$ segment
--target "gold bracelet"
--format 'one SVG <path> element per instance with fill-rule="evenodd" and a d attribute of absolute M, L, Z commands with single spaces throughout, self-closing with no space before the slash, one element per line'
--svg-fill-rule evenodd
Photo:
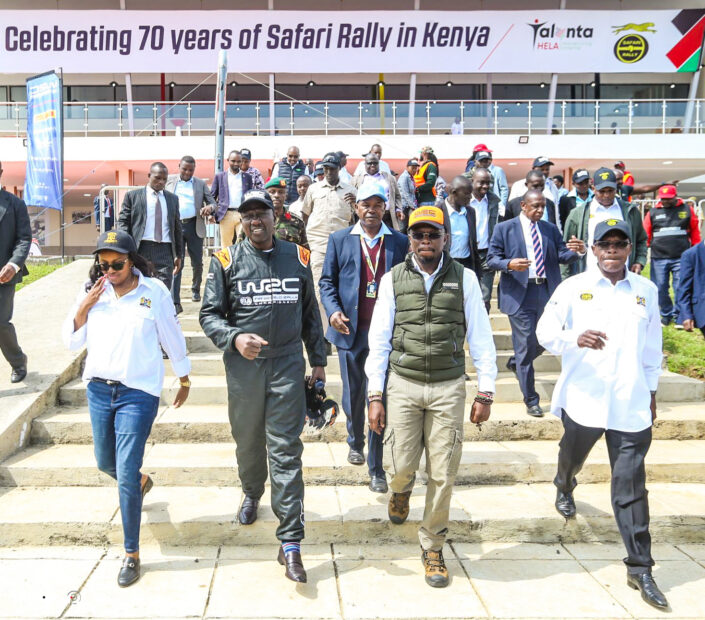
<path fill-rule="evenodd" d="M 191 383 L 190 379 L 185 381 L 179 380 L 179 383 L 182 388 L 183 387 L 189 388 L 191 387 Z"/>

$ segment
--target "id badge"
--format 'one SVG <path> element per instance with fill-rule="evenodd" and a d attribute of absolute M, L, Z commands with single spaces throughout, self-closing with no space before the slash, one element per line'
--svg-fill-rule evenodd
<path fill-rule="evenodd" d="M 369 298 L 376 298 L 377 292 L 377 283 L 374 281 L 370 282 L 368 282 L 366 286 L 366 297 Z"/>

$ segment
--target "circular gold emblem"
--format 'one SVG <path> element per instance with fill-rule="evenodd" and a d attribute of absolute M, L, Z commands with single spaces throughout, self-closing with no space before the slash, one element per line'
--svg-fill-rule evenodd
<path fill-rule="evenodd" d="M 640 61 L 648 52 L 648 42 L 643 36 L 635 34 L 630 34 L 622 37 L 616 42 L 614 49 L 614 54 L 619 61 L 629 64 Z"/>

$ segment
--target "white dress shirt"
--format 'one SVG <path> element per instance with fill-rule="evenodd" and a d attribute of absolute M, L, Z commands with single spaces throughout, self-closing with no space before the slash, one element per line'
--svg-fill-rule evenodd
<path fill-rule="evenodd" d="M 594 242 L 594 232 L 598 223 L 610 219 L 623 220 L 622 211 L 615 197 L 613 204 L 609 207 L 605 207 L 598 203 L 596 199 L 592 200 L 589 207 L 590 212 L 588 223 L 588 238 L 587 249 L 586 270 L 593 270 L 599 272 L 597 260 L 591 248 Z"/>
<path fill-rule="evenodd" d="M 467 329 L 466 337 L 478 376 L 478 390 L 483 391 L 494 392 L 497 372 L 496 361 L 496 352 L 491 328 L 476 275 L 466 267 L 463 272 L 463 284 L 464 312 Z M 388 272 L 382 276 L 368 336 L 369 354 L 365 364 L 365 370 L 368 380 L 368 388 L 370 392 L 383 391 L 388 368 L 389 356 L 392 349 L 392 338 L 396 308 L 393 286 L 392 273 Z M 443 257 L 434 273 L 428 274 L 420 269 L 414 257 L 414 266 L 423 277 L 425 289 L 428 294 L 439 271 L 443 264 Z"/>
<path fill-rule="evenodd" d="M 531 232 L 531 220 L 522 212 L 519 216 L 519 220 L 521 224 L 526 250 L 526 256 L 531 262 L 528 271 L 528 278 L 537 278 L 535 257 Z M 539 242 L 543 253 L 543 243 L 542 236 L 537 224 L 536 223 Z M 545 262 L 545 251 L 544 253 L 544 264 Z"/>
<path fill-rule="evenodd" d="M 234 175 L 231 170 L 228 168 L 227 180 L 228 178 L 229 202 L 229 209 L 238 208 L 242 201 L 242 173 L 241 171 Z"/>
<path fill-rule="evenodd" d="M 598 269 L 573 276 L 560 284 L 551 297 L 537 326 L 536 335 L 540 344 L 551 353 L 562 356 L 562 371 L 553 393 L 551 409 L 553 414 L 560 417 L 562 408 L 577 423 L 584 426 L 635 433 L 651 426 L 650 392 L 657 389 L 662 360 L 662 330 L 659 311 L 657 287 L 649 280 L 626 270 L 626 278 L 613 285 Z M 604 332 L 608 337 L 602 350 L 577 347 L 578 336 L 589 329 Z"/>
<path fill-rule="evenodd" d="M 83 286 L 63 325 L 62 334 L 66 346 L 71 350 L 77 350 L 85 344 L 88 351 L 82 380 L 88 381 L 93 377 L 117 381 L 130 388 L 141 390 L 155 396 L 160 396 L 164 377 L 164 367 L 160 345 L 168 355 L 175 375 L 181 377 L 189 374 L 191 366 L 187 353 L 185 339 L 177 319 L 171 294 L 164 284 L 155 278 L 145 278 L 137 269 L 132 272 L 139 276 L 139 285 L 133 290 L 118 299 L 111 284 L 107 282 L 103 293 L 96 304 L 89 311 L 86 324 L 74 332 L 74 319 L 80 305 L 87 293 Z"/>
<path fill-rule="evenodd" d="M 470 206 L 474 208 L 476 215 L 476 229 L 478 249 L 481 250 L 487 249 L 489 245 L 489 210 L 487 194 L 486 194 L 480 202 L 472 194 L 470 202 Z"/>
<path fill-rule="evenodd" d="M 175 186 L 175 192 L 179 199 L 179 217 L 183 220 L 192 218 L 197 216 L 194 195 L 194 189 L 193 178 L 189 179 L 189 181 L 184 181 L 179 178 Z"/>
<path fill-rule="evenodd" d="M 458 212 L 454 209 L 446 198 L 444 202 L 450 228 L 451 239 L 451 243 L 449 251 L 451 257 L 463 259 L 470 256 L 469 228 L 467 218 L 467 207 L 462 207 Z"/>
<path fill-rule="evenodd" d="M 379 160 L 379 171 L 387 172 L 387 173 L 391 174 L 391 169 L 387 162 L 383 160 Z M 353 175 L 354 176 L 361 174 L 365 172 L 365 163 L 364 159 L 359 162 L 357 166 Z"/>
<path fill-rule="evenodd" d="M 148 186 L 146 188 L 146 202 L 147 208 L 145 229 L 141 240 L 155 241 L 154 235 L 155 225 L 155 210 L 157 197 L 153 189 Z M 162 243 L 171 243 L 171 237 L 168 222 L 168 211 L 163 191 L 159 191 L 158 196 L 161 206 L 162 228 Z"/>
<path fill-rule="evenodd" d="M 348 172 L 346 168 L 340 168 L 339 171 L 339 177 L 341 181 L 348 184 L 352 184 L 352 175 Z"/>

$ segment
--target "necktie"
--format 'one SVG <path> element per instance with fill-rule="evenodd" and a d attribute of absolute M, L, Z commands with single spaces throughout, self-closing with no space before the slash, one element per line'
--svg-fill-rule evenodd
<path fill-rule="evenodd" d="M 159 195 L 155 190 L 154 194 L 155 198 L 155 221 L 154 238 L 155 242 L 162 242 L 162 211 Z"/>
<path fill-rule="evenodd" d="M 531 234 L 536 270 L 536 276 L 541 278 L 545 277 L 545 271 L 543 255 L 540 241 L 536 223 L 532 221 L 530 226 L 531 230 Z"/>

